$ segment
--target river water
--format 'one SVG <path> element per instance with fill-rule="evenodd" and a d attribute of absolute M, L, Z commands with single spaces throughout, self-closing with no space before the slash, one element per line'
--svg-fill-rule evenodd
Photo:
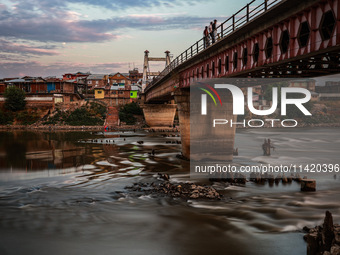
<path fill-rule="evenodd" d="M 152 182 L 158 172 L 168 172 L 173 182 L 190 181 L 188 162 L 175 158 L 180 151 L 180 145 L 165 143 L 170 140 L 179 140 L 179 137 L 164 137 L 160 134 L 141 132 L 108 133 L 96 132 L 0 132 L 0 254 L 159 254 L 306 254 L 306 247 L 301 230 L 303 226 L 314 226 L 321 223 L 326 209 L 333 213 L 335 223 L 340 221 L 340 177 L 333 173 L 308 175 L 317 179 L 317 192 L 307 193 L 300 192 L 299 184 L 260 185 L 249 182 L 244 186 L 231 186 L 215 182 L 214 187 L 224 194 L 222 201 L 191 200 L 187 201 L 160 196 L 137 194 L 124 188 L 136 182 Z M 310 129 L 257 129 L 238 130 L 235 142 L 240 155 L 234 159 L 235 164 L 290 163 L 326 162 L 335 164 L 339 163 L 340 129 L 314 128 Z M 271 138 L 276 148 L 271 157 L 263 157 L 261 147 L 264 138 Z M 153 148 L 156 152 L 155 158 L 148 155 Z M 145 141 L 141 145 L 136 141 Z"/>

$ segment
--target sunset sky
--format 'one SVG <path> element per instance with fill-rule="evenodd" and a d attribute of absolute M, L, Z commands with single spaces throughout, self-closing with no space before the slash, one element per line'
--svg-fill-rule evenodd
<path fill-rule="evenodd" d="M 127 72 L 129 68 L 138 67 L 141 72 L 144 52 L 148 48 L 151 56 L 164 56 L 164 51 L 169 50 L 175 57 L 196 41 L 201 38 L 203 29 L 211 20 L 216 19 L 221 22 L 244 6 L 249 1 L 243 0 L 236 1 L 216 0 L 211 1 L 195 0 L 174 0 L 168 1 L 158 0 L 1 0 L 0 7 L 0 78 L 8 77 L 33 76 L 55 76 L 59 77 L 65 72 L 87 72 L 98 73 Z M 154 66 L 156 72 L 163 68 Z"/>

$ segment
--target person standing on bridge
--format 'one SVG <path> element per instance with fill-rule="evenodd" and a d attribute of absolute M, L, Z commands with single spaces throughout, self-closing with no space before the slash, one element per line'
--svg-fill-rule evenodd
<path fill-rule="evenodd" d="M 209 37 L 208 26 L 206 26 L 204 31 L 203 32 L 203 36 L 204 48 L 208 47 L 210 43 L 209 42 Z"/>
<path fill-rule="evenodd" d="M 213 26 L 213 22 L 210 22 L 209 29 L 209 33 L 212 40 L 212 45 L 215 41 L 214 36 Z"/>
<path fill-rule="evenodd" d="M 217 34 L 217 21 L 215 18 L 213 25 L 212 23 L 213 34 L 212 39 L 212 43 L 215 43 Z"/>

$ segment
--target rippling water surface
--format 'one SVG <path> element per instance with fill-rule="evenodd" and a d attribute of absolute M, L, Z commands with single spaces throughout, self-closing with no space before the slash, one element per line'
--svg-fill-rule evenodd
<path fill-rule="evenodd" d="M 317 179 L 318 191 L 314 193 L 301 193 L 297 183 L 270 186 L 248 183 L 245 187 L 214 183 L 215 188 L 224 194 L 222 201 L 209 201 L 173 199 L 161 196 L 150 196 L 133 193 L 124 188 L 138 181 L 152 182 L 159 171 L 169 173 L 173 182 L 189 181 L 188 163 L 175 157 L 180 151 L 180 145 L 165 143 L 169 140 L 178 140 L 180 137 L 164 137 L 160 134 L 140 132 L 99 133 L 81 132 L 0 132 L 0 254 L 306 254 L 306 247 L 300 230 L 304 225 L 313 226 L 322 222 L 325 209 L 333 213 L 335 222 L 340 222 L 340 175 L 328 174 L 307 175 Z M 306 163 L 320 161 L 339 164 L 340 129 L 296 129 L 288 131 L 280 129 L 239 130 L 235 141 L 241 155 L 234 159 L 235 164 L 286 163 Z M 271 157 L 262 157 L 261 145 L 264 138 L 271 138 L 276 148 Z M 156 152 L 155 158 L 149 155 L 153 148 Z M 145 141 L 141 145 L 136 141 Z"/>

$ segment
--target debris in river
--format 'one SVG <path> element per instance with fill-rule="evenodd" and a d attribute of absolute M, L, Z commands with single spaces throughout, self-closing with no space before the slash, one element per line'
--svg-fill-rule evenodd
<path fill-rule="evenodd" d="M 262 144 L 263 154 L 265 156 L 270 156 L 271 154 L 271 149 L 273 149 L 274 151 L 275 147 L 271 144 L 271 140 L 269 139 L 264 139 L 264 143 Z"/>

